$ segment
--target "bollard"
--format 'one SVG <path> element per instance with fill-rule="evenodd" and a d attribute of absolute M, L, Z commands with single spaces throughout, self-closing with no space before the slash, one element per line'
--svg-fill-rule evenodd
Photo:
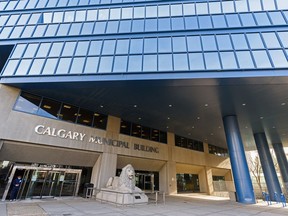
<path fill-rule="evenodd" d="M 282 203 L 282 206 L 285 207 L 286 207 L 286 198 L 284 194 L 282 193 L 281 192 L 280 199 Z"/>
<path fill-rule="evenodd" d="M 278 193 L 276 192 L 274 192 L 274 199 L 278 205 L 279 202 L 280 204 L 278 197 Z"/>

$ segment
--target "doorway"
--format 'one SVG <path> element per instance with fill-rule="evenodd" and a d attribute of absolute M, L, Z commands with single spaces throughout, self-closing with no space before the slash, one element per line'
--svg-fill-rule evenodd
<path fill-rule="evenodd" d="M 146 192 L 148 191 L 153 193 L 154 191 L 154 174 L 152 173 L 136 173 L 135 176 L 135 185 L 141 189 Z"/>
<path fill-rule="evenodd" d="M 2 198 L 2 202 L 9 198 L 9 192 L 11 189 L 12 182 L 18 175 L 22 176 L 22 181 L 17 195 L 17 199 L 25 199 L 29 198 L 34 199 L 38 199 L 58 197 L 65 196 L 76 196 L 78 193 L 82 170 L 78 169 L 71 169 L 48 167 L 41 167 L 25 166 L 15 165 L 12 170 Z"/>

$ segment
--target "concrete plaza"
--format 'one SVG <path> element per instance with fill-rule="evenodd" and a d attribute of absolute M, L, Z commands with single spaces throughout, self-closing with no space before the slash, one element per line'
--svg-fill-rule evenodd
<path fill-rule="evenodd" d="M 47 199 L 37 200 L 27 200 L 12 202 L 0 202 L 0 215 L 3 216 L 82 216 L 92 216 L 96 215 L 107 216 L 174 216 L 209 215 L 238 215 L 248 216 L 251 215 L 269 216 L 278 215 L 288 215 L 288 207 L 282 207 L 282 204 L 271 203 L 273 204 L 268 206 L 266 202 L 258 200 L 258 203 L 253 205 L 245 205 L 231 201 L 226 198 L 216 197 L 199 194 L 186 194 L 182 195 L 166 196 L 166 203 L 160 202 L 156 205 L 155 203 L 150 203 L 146 205 L 122 206 L 118 206 L 108 203 L 102 203 L 93 199 L 75 198 Z"/>

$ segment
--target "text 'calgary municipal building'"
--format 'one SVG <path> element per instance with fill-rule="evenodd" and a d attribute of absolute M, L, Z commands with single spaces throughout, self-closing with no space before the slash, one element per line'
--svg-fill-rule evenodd
<path fill-rule="evenodd" d="M 288 188 L 288 163 L 283 148 L 288 145 L 288 4 L 286 0 L 110 0 L 10 0 L 0 2 L 0 182 L 0 196 L 3 202 L 9 198 L 13 179 L 20 175 L 23 179 L 16 199 L 70 196 L 81 196 L 86 186 L 102 189 L 111 176 L 120 175 L 121 167 L 131 164 L 135 170 L 135 186 L 144 191 L 161 191 L 167 194 L 200 192 L 214 195 L 233 194 L 237 202 L 250 204 L 255 203 L 255 195 L 244 150 L 258 150 L 268 191 L 271 195 L 285 193 Z M 270 152 L 273 145 L 281 173 L 278 179 Z"/>

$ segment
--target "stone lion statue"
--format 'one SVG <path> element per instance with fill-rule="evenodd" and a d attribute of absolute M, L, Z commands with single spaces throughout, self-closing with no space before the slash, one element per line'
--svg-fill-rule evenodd
<path fill-rule="evenodd" d="M 141 192 L 143 191 L 139 188 L 135 186 L 135 173 L 134 169 L 131 164 L 129 164 L 122 168 L 122 169 L 121 173 L 119 177 L 110 177 L 106 185 L 106 189 L 107 188 L 119 191 L 132 193 L 133 192 Z"/>

